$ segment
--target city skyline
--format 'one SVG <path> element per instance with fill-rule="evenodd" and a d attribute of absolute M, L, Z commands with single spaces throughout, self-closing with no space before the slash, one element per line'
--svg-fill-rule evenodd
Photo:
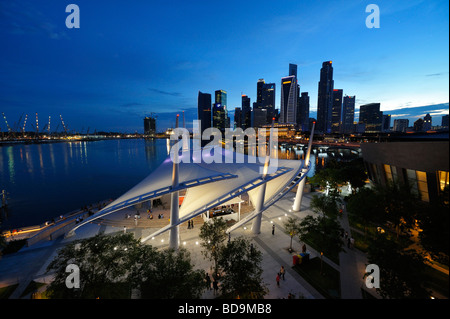
<path fill-rule="evenodd" d="M 80 29 L 67 29 L 64 23 L 67 16 L 65 5 L 44 1 L 37 4 L 24 1 L 4 1 L 0 6 L 1 25 L 0 38 L 8 44 L 1 54 L 0 103 L 11 127 L 25 113 L 30 119 L 37 112 L 44 125 L 50 115 L 55 122 L 62 115 L 70 130 L 143 132 L 142 120 L 152 112 L 158 116 L 157 129 L 174 126 L 176 114 L 184 111 L 188 128 L 197 116 L 197 96 L 199 91 L 211 94 L 217 90 L 227 90 L 229 114 L 232 122 L 235 107 L 240 107 L 242 93 L 256 102 L 256 82 L 262 78 L 269 83 L 281 83 L 281 79 L 289 74 L 289 63 L 297 65 L 298 82 L 302 92 L 308 92 L 310 99 L 310 117 L 316 117 L 320 66 L 325 61 L 333 61 L 335 87 L 342 89 L 344 95 L 356 96 L 355 117 L 357 122 L 360 104 L 380 103 L 381 110 L 395 119 L 408 118 L 410 123 L 430 112 L 435 126 L 440 124 L 442 115 L 448 114 L 448 3 L 437 1 L 388 2 L 379 0 L 381 28 L 369 29 L 365 24 L 367 3 L 336 1 L 327 4 L 283 1 L 255 7 L 253 2 L 243 3 L 233 2 L 208 4 L 177 2 L 173 4 L 150 3 L 126 4 L 115 2 L 75 2 L 80 8 Z M 280 109 L 280 87 L 275 96 L 276 109 Z M 328 40 L 323 42 L 323 34 L 332 30 L 334 35 Z M 222 20 L 212 14 L 218 10 L 228 19 Z M 282 45 L 288 41 L 291 45 L 287 48 Z M 5 131 L 6 127 L 3 121 L 0 128 Z"/>

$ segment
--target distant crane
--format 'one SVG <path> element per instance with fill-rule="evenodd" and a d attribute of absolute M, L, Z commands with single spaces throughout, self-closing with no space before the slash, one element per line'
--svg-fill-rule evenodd
<path fill-rule="evenodd" d="M 63 126 L 64 130 L 67 136 L 68 131 L 67 133 L 67 127 L 65 125 L 64 121 L 62 117 L 62 115 L 60 115 L 61 122 Z"/>
<path fill-rule="evenodd" d="M 2 114 L 4 119 L 9 133 L 11 133 L 12 130 L 11 129 L 8 123 L 5 115 L 3 111 Z"/>
<path fill-rule="evenodd" d="M 47 129 L 49 135 L 50 133 L 50 126 L 51 116 L 49 116 L 48 126 Z"/>
<path fill-rule="evenodd" d="M 22 131 L 23 135 L 25 132 L 25 128 L 27 120 L 27 116 L 28 116 L 26 113 L 23 126 Z"/>
<path fill-rule="evenodd" d="M 38 114 L 36 111 L 36 138 L 38 138 L 39 131 L 38 118 Z"/>

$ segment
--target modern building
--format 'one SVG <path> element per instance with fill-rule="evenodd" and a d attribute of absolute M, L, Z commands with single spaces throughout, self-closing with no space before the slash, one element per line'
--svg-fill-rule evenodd
<path fill-rule="evenodd" d="M 253 111 L 253 115 L 252 126 L 255 128 L 260 128 L 268 124 L 268 109 L 266 108 L 259 108 L 255 106 L 256 102 L 254 104 Z"/>
<path fill-rule="evenodd" d="M 298 106 L 297 104 L 298 94 L 298 90 L 297 79 L 295 75 L 284 77 L 281 80 L 281 92 L 280 115 L 279 122 L 285 124 L 296 124 L 297 118 L 297 110 Z"/>
<path fill-rule="evenodd" d="M 388 132 L 390 131 L 391 115 L 389 114 L 383 114 L 382 119 L 382 132 Z"/>
<path fill-rule="evenodd" d="M 355 103 L 356 97 L 354 96 L 349 96 L 345 95 L 343 99 L 342 120 L 341 132 L 345 134 L 349 134 L 354 132 L 355 130 L 354 121 Z"/>
<path fill-rule="evenodd" d="M 241 128 L 242 126 L 242 109 L 240 107 L 236 107 L 235 109 L 234 118 L 234 128 Z"/>
<path fill-rule="evenodd" d="M 203 133 L 204 130 L 211 127 L 211 119 L 212 115 L 211 104 L 211 94 L 205 93 L 203 93 L 199 91 L 198 96 L 198 118 L 201 122 L 201 126 L 200 131 Z"/>
<path fill-rule="evenodd" d="M 341 131 L 342 115 L 343 92 L 343 90 L 341 89 L 333 89 L 333 99 L 331 125 L 331 129 L 332 133 L 338 133 Z"/>
<path fill-rule="evenodd" d="M 380 103 L 369 103 L 371 104 L 360 105 L 359 123 L 365 123 L 365 133 L 372 133 L 381 132 L 383 112 L 380 111 Z"/>
<path fill-rule="evenodd" d="M 310 126 L 309 123 L 310 98 L 308 94 L 308 92 L 302 92 L 300 97 L 298 101 L 297 120 L 297 124 L 299 128 L 303 131 L 309 131 Z"/>
<path fill-rule="evenodd" d="M 449 142 L 448 141 L 416 141 L 376 143 L 361 143 L 362 155 L 371 181 L 377 184 L 385 185 L 389 182 L 393 182 L 405 184 L 409 186 L 413 192 L 417 193 L 422 201 L 429 202 L 435 201 L 440 193 L 449 185 Z"/>
<path fill-rule="evenodd" d="M 241 98 L 241 125 L 240 127 L 244 129 L 244 130 L 252 126 L 252 115 L 251 102 L 250 98 L 246 95 L 242 95 Z"/>
<path fill-rule="evenodd" d="M 144 120 L 144 135 L 147 137 L 155 137 L 156 135 L 156 118 L 154 117 L 145 117 Z"/>
<path fill-rule="evenodd" d="M 291 64 L 290 62 L 289 67 L 289 76 L 293 76 L 297 77 L 297 65 L 295 64 Z"/>
<path fill-rule="evenodd" d="M 445 128 L 445 127 L 448 128 L 449 126 L 449 116 L 448 114 L 443 116 L 442 115 L 442 119 L 441 126 Z"/>
<path fill-rule="evenodd" d="M 409 126 L 409 120 L 407 119 L 396 119 L 394 120 L 393 131 L 396 132 L 406 132 L 406 131 Z"/>
<path fill-rule="evenodd" d="M 420 132 L 424 130 L 424 122 L 422 118 L 420 118 L 414 122 L 413 126 L 413 130 L 417 132 Z"/>
<path fill-rule="evenodd" d="M 334 83 L 333 76 L 333 72 L 332 61 L 323 62 L 322 67 L 320 71 L 320 80 L 318 84 L 318 93 L 317 112 L 317 116 L 316 131 L 323 133 L 330 133 L 331 131 L 332 116 L 333 96 Z"/>
<path fill-rule="evenodd" d="M 265 79 L 259 79 L 257 83 L 257 96 L 256 101 L 253 105 L 255 112 L 255 108 L 262 109 L 266 109 L 265 113 L 268 115 L 264 124 L 270 124 L 271 120 L 275 113 L 275 83 L 265 83 Z"/>
<path fill-rule="evenodd" d="M 229 128 L 230 124 L 227 108 L 227 92 L 223 90 L 215 90 L 215 102 L 213 106 L 212 115 L 213 123 L 213 127 L 218 129 L 222 132 L 225 132 L 225 128 Z"/>
<path fill-rule="evenodd" d="M 424 118 L 423 120 L 424 120 L 423 130 L 426 131 L 427 131 L 431 130 L 432 126 L 432 118 L 429 113 L 427 113 Z"/>

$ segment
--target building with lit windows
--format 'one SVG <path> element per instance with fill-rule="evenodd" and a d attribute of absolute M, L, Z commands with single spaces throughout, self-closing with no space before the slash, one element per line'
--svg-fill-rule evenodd
<path fill-rule="evenodd" d="M 332 61 L 323 62 L 322 67 L 320 71 L 320 80 L 318 84 L 317 116 L 317 124 L 316 128 L 318 132 L 325 133 L 330 133 L 331 131 L 332 116 L 333 96 L 334 83 L 333 76 L 333 72 Z"/>
<path fill-rule="evenodd" d="M 417 193 L 422 201 L 429 202 L 435 201 L 440 193 L 449 185 L 449 140 L 406 141 L 381 143 L 361 143 L 362 154 L 370 180 L 374 183 L 384 185 L 390 182 L 400 183 L 409 185 L 412 191 Z"/>
<path fill-rule="evenodd" d="M 332 116 L 332 118 L 331 129 L 333 133 L 339 133 L 341 129 L 342 119 L 342 112 L 343 94 L 343 90 L 341 89 L 334 89 L 333 92 Z"/>

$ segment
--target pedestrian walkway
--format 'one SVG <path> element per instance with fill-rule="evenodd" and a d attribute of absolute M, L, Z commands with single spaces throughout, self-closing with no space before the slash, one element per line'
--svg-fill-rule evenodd
<path fill-rule="evenodd" d="M 301 211 L 295 213 L 291 211 L 293 201 L 295 193 L 291 192 L 263 213 L 261 232 L 258 236 L 251 233 L 251 222 L 232 232 L 231 237 L 245 236 L 263 253 L 262 265 L 263 271 L 263 280 L 268 289 L 267 299 L 287 299 L 290 293 L 296 298 L 315 299 L 323 299 L 324 297 L 292 268 L 292 254 L 288 250 L 290 242 L 290 236 L 284 232 L 283 222 L 290 216 L 297 216 L 301 218 L 309 214 L 315 214 L 308 209 L 312 193 L 304 194 Z M 46 268 L 56 255 L 58 248 L 74 240 L 91 237 L 101 232 L 107 233 L 123 232 L 123 212 L 115 225 L 112 217 L 105 222 L 87 224 L 77 230 L 75 236 L 35 245 L 23 249 L 17 253 L 4 256 L 0 261 L 0 288 L 15 282 L 19 283 L 18 287 L 10 298 L 20 298 L 23 291 L 32 280 L 50 280 L 46 272 Z M 339 266 L 324 256 L 324 260 L 341 273 L 341 298 L 361 298 L 361 266 L 365 262 L 356 251 L 346 249 L 346 253 L 341 253 Z M 193 228 L 180 227 L 180 244 L 188 250 L 195 267 L 211 273 L 212 262 L 204 258 L 198 235 L 202 220 L 197 218 Z M 134 227 L 131 225 L 124 231 L 133 233 L 137 239 L 150 235 L 158 228 Z M 168 247 L 170 233 L 166 232 L 146 242 L 156 247 L 161 248 Z M 276 276 L 282 266 L 286 269 L 285 280 L 281 279 L 279 287 L 276 283 Z M 293 243 L 294 252 L 300 251 L 303 244 L 294 238 Z M 208 290 L 201 297 L 205 299 L 215 298 L 213 290 Z M 308 246 L 311 258 L 319 256 L 318 252 Z"/>

